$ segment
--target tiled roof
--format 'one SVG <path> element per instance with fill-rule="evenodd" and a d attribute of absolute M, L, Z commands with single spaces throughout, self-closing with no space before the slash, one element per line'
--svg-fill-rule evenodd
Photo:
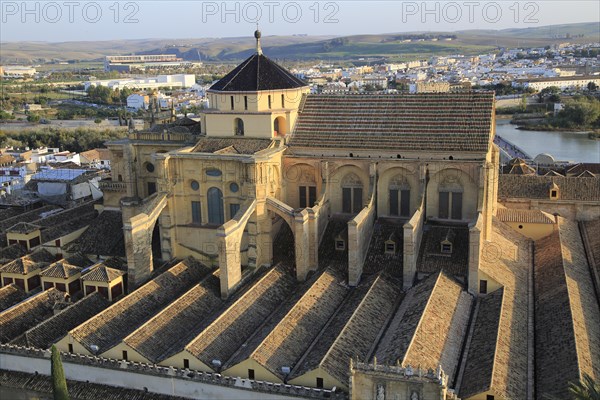
<path fill-rule="evenodd" d="M 24 222 L 19 222 L 5 231 L 8 233 L 12 233 L 27 234 L 39 229 L 40 229 L 40 227 L 36 225 L 30 223 Z"/>
<path fill-rule="evenodd" d="M 436 273 L 442 270 L 456 277 L 466 277 L 468 266 L 468 252 L 469 234 L 467 226 L 450 226 L 434 225 L 428 224 L 423 232 L 417 264 L 417 271 L 425 273 Z M 441 243 L 450 230 L 454 235 L 452 242 L 452 252 L 450 255 L 441 253 Z"/>
<path fill-rule="evenodd" d="M 596 219 L 596 220 L 581 222 L 582 235 L 583 235 L 586 251 L 590 265 L 592 274 L 595 282 L 597 294 L 600 296 L 600 219 Z"/>
<path fill-rule="evenodd" d="M 499 176 L 498 199 L 522 198 L 537 199 L 549 199 L 551 184 L 556 184 L 560 190 L 559 199 L 564 200 L 587 201 L 600 201 L 600 177 L 592 178 L 561 177 L 541 176 L 521 176 L 502 174 Z"/>
<path fill-rule="evenodd" d="M 440 366 L 448 376 L 452 377 L 458 365 L 462 344 L 466 333 L 472 300 L 471 296 L 464 291 L 461 285 L 442 271 L 428 277 L 408 291 L 403 301 L 379 344 L 375 353 L 378 361 L 391 365 L 399 362 L 404 366 L 408 365 L 434 369 Z"/>
<path fill-rule="evenodd" d="M 11 261 L 15 259 L 23 256 L 27 253 L 27 249 L 17 242 L 13 244 L 8 246 L 0 249 L 0 266 Z"/>
<path fill-rule="evenodd" d="M 282 367 L 288 367 L 293 368 L 318 334 L 342 303 L 349 292 L 347 287 L 343 286 L 345 278 L 342 274 L 332 269 L 326 269 L 296 304 L 255 350 L 250 357 L 275 375 L 283 379 L 285 375 L 282 371 Z"/>
<path fill-rule="evenodd" d="M 20 288 L 14 284 L 10 284 L 0 288 L 0 312 L 1 312 L 9 308 L 27 298 L 27 294 Z"/>
<path fill-rule="evenodd" d="M 85 227 L 91 223 L 98 214 L 94 207 L 94 202 L 89 202 L 81 205 L 50 216 L 35 222 L 42 227 L 42 243 L 45 243 L 54 240 Z"/>
<path fill-rule="evenodd" d="M 68 333 L 68 331 L 76 327 L 103 310 L 111 303 L 96 291 L 68 307 L 27 331 L 25 334 L 16 344 L 45 349 L 49 348 L 52 344 L 57 342 Z"/>
<path fill-rule="evenodd" d="M 515 175 L 535 175 L 536 171 L 534 167 L 529 166 L 524 160 L 519 158 L 515 158 L 509 162 L 507 166 L 503 169 L 504 173 Z"/>
<path fill-rule="evenodd" d="M 117 302 L 110 307 L 71 331 L 72 337 L 90 351 L 93 344 L 99 347 L 99 355 L 112 347 L 152 317 L 163 308 L 188 290 L 210 272 L 209 268 L 202 265 L 191 258 L 189 258 L 177 264 Z"/>
<path fill-rule="evenodd" d="M 383 149 L 391 151 L 463 151 L 486 152 L 489 148 L 492 138 L 493 126 L 494 94 L 486 92 L 453 93 L 382 95 L 307 95 L 289 142 L 290 148 L 299 147 L 366 149 Z"/>
<path fill-rule="evenodd" d="M 578 176 L 583 173 L 587 171 L 592 173 L 592 174 L 596 175 L 600 174 L 600 163 L 580 163 L 575 165 L 574 165 L 567 169 L 566 174 L 569 176 Z"/>
<path fill-rule="evenodd" d="M 55 260 L 54 256 L 46 250 L 42 249 L 14 260 L 0 267 L 0 272 L 21 274 L 26 275 L 31 272 L 45 267 Z"/>
<path fill-rule="evenodd" d="M 81 278 L 83 281 L 104 282 L 110 282 L 125 274 L 126 272 L 121 270 L 108 267 L 104 263 L 100 263 L 100 264 L 93 266 L 89 271 L 84 273 Z"/>
<path fill-rule="evenodd" d="M 268 316 L 292 293 L 295 285 L 294 278 L 287 273 L 283 268 L 275 267 L 269 271 L 194 339 L 185 347 L 189 352 L 210 367 L 212 360 L 219 360 L 224 364 L 235 352 L 261 325 Z"/>
<path fill-rule="evenodd" d="M 53 288 L 51 288 L 36 295 L 0 313 L 0 325 L 3 329 L 0 329 L 0 343 L 7 343 L 13 340 L 41 322 L 53 315 L 53 308 L 56 303 L 64 300 L 65 294 Z"/>
<path fill-rule="evenodd" d="M 328 353 L 363 300 L 380 274 L 373 275 L 362 281 L 356 287 L 351 289 L 349 294 L 334 315 L 321 331 L 316 339 L 302 357 L 291 372 L 288 381 L 319 367 L 323 359 Z M 347 370 L 347 360 L 344 365 Z"/>
<path fill-rule="evenodd" d="M 513 209 L 505 208 L 498 208 L 496 217 L 503 222 L 518 222 L 527 223 L 550 224 L 555 224 L 555 219 L 551 214 L 538 210 Z"/>
<path fill-rule="evenodd" d="M 465 363 L 463 377 L 460 388 L 460 397 L 467 398 L 488 391 L 492 384 L 492 375 L 494 364 L 503 297 L 503 287 L 483 297 L 477 299 L 476 311 L 473 322 L 474 326 L 472 336 Z"/>
<path fill-rule="evenodd" d="M 369 247 L 363 269 L 363 273 L 368 274 L 375 273 L 384 269 L 389 273 L 395 277 L 402 278 L 403 262 L 403 223 L 393 223 L 379 218 L 375 223 Z M 396 253 L 390 254 L 385 251 L 385 242 L 392 237 L 396 244 Z"/>
<path fill-rule="evenodd" d="M 153 363 L 157 363 L 182 350 L 186 344 L 198 334 L 204 326 L 203 322 L 223 303 L 220 296 L 220 290 L 219 271 L 216 271 L 180 297 L 146 323 L 122 341 Z"/>
<path fill-rule="evenodd" d="M 40 276 L 44 277 L 59 278 L 66 279 L 71 277 L 81 272 L 82 268 L 77 266 L 71 265 L 63 261 L 59 261 L 52 264 L 40 272 Z"/>
<path fill-rule="evenodd" d="M 555 396 L 559 398 L 569 397 L 569 382 L 578 380 L 584 373 L 594 377 L 600 370 L 600 313 L 580 233 L 576 222 L 559 218 L 559 231 L 547 237 L 536 241 L 535 274 L 536 368 L 536 391 L 539 396 Z"/>
<path fill-rule="evenodd" d="M 80 252 L 84 254 L 90 254 L 108 256 L 125 257 L 125 250 L 122 215 L 120 211 L 109 210 L 105 210 L 89 223 L 89 227 L 82 233 L 80 237 L 69 243 L 64 249 L 70 252 Z"/>
<path fill-rule="evenodd" d="M 254 154 L 261 150 L 268 148 L 272 141 L 269 139 L 243 138 L 220 138 L 204 137 L 199 139 L 192 151 L 200 153 L 215 153 L 228 148 L 230 153 L 241 154 L 248 154 L 246 155 Z"/>
<path fill-rule="evenodd" d="M 395 309 L 396 301 L 400 295 L 401 289 L 398 283 L 379 275 L 373 283 L 357 308 L 331 347 L 320 362 L 321 367 L 340 382 L 348 382 L 349 378 L 348 359 L 353 358 L 365 361 L 376 342 L 379 335 L 384 328 L 387 320 Z"/>
<path fill-rule="evenodd" d="M 532 255 L 530 250 L 531 240 L 523 236 L 498 219 L 494 217 L 489 249 L 483 249 L 480 264 L 480 270 L 503 287 L 502 305 L 499 318 L 497 341 L 495 345 L 495 353 L 491 364 L 480 361 L 479 367 L 480 373 L 484 376 L 491 376 L 491 390 L 499 397 L 510 399 L 518 399 L 527 398 L 528 388 L 528 382 L 531 378 L 528 374 L 528 360 L 533 349 L 529 349 L 528 342 L 529 315 L 528 294 L 529 273 L 531 269 Z M 472 336 L 471 343 L 478 343 L 489 339 Z M 470 377 L 464 373 L 463 378 L 463 386 Z M 472 389 L 477 387 L 479 381 L 471 384 Z M 492 370 L 482 370 L 488 367 Z M 490 332 L 483 332 L 485 336 Z"/>
<path fill-rule="evenodd" d="M 307 86 L 307 84 L 267 57 L 261 54 L 255 53 L 217 82 L 211 86 L 210 90 L 219 91 L 252 91 L 273 90 L 298 88 Z"/>

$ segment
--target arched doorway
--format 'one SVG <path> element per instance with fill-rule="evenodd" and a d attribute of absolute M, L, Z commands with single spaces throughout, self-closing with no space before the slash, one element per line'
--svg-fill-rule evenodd
<path fill-rule="evenodd" d="M 287 222 L 273 213 L 270 213 L 272 217 L 272 228 L 278 230 L 274 237 L 272 247 L 273 265 L 283 264 L 291 274 L 295 276 L 296 259 L 295 254 L 295 244 L 293 232 Z"/>
<path fill-rule="evenodd" d="M 162 258 L 161 241 L 160 237 L 159 218 L 155 222 L 154 227 L 152 232 L 151 245 L 153 263 L 155 269 L 159 267 L 162 263 Z"/>
<path fill-rule="evenodd" d="M 240 118 L 235 118 L 234 121 L 234 134 L 238 136 L 243 136 L 244 134 L 244 123 L 242 119 Z"/>
<path fill-rule="evenodd" d="M 215 187 L 212 187 L 207 191 L 208 213 L 209 224 L 218 225 L 222 225 L 224 222 L 223 195 L 221 190 Z"/>
<path fill-rule="evenodd" d="M 286 135 L 287 133 L 286 125 L 286 121 L 284 117 L 280 116 L 274 119 L 274 136 L 277 137 L 282 137 Z"/>
<path fill-rule="evenodd" d="M 353 173 L 347 173 L 342 181 L 342 212 L 349 214 L 357 214 L 363 209 L 363 184 L 359 177 Z"/>

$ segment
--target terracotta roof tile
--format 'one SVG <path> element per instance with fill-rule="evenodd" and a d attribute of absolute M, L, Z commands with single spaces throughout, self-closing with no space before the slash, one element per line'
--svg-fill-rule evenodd
<path fill-rule="evenodd" d="M 129 346 L 153 363 L 158 363 L 179 351 L 183 350 L 186 344 L 198 334 L 204 326 L 203 322 L 223 303 L 220 296 L 219 271 L 215 271 L 213 274 L 209 275 L 199 283 L 172 303 L 162 311 L 123 340 Z"/>
<path fill-rule="evenodd" d="M 392 151 L 463 151 L 486 152 L 492 140 L 493 125 L 494 95 L 490 92 L 383 95 L 307 95 L 289 142 L 290 148 L 301 147 L 368 149 L 384 149 Z"/>
<path fill-rule="evenodd" d="M 496 215 L 499 220 L 503 222 L 518 222 L 527 223 L 550 224 L 555 224 L 555 219 L 551 214 L 538 210 L 511 209 L 505 208 L 499 208 Z"/>
<path fill-rule="evenodd" d="M 24 301 L 0 313 L 0 343 L 7 343 L 15 339 L 30 329 L 53 315 L 53 310 L 56 303 L 61 302 L 65 299 L 65 294 L 53 288 L 52 288 L 31 297 Z"/>
<path fill-rule="evenodd" d="M 66 308 L 25 332 L 24 336 L 19 340 L 15 344 L 45 349 L 49 348 L 52 344 L 57 342 L 68 333 L 69 330 L 74 328 L 100 312 L 109 306 L 110 302 L 97 292 L 94 292 Z"/>
<path fill-rule="evenodd" d="M 107 309 L 87 321 L 69 333 L 90 352 L 92 344 L 98 346 L 100 354 L 108 350 L 152 317 L 162 309 L 188 290 L 210 272 L 209 268 L 189 258 L 177 264 L 117 302 Z"/>
<path fill-rule="evenodd" d="M 0 288 L 0 312 L 1 312 L 9 308 L 27 298 L 27 295 L 24 290 L 23 290 L 14 284 L 10 284 Z"/>
<path fill-rule="evenodd" d="M 262 278 L 253 285 L 239 298 L 193 340 L 186 346 L 186 350 L 210 367 L 212 360 L 218 359 L 224 364 L 235 352 L 261 325 L 264 321 L 293 291 L 296 281 L 283 268 L 275 267 L 267 272 Z"/>

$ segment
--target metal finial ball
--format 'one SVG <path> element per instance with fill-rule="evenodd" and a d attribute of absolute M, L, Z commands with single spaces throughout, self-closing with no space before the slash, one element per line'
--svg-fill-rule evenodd
<path fill-rule="evenodd" d="M 254 33 L 254 37 L 257 39 L 261 38 L 261 34 L 260 30 L 256 30 Z"/>

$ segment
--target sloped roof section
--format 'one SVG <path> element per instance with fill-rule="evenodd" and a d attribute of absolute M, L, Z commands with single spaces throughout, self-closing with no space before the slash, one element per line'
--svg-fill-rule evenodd
<path fill-rule="evenodd" d="M 76 303 L 71 305 L 43 322 L 28 330 L 21 339 L 12 343 L 39 348 L 46 349 L 66 335 L 68 331 L 89 319 L 109 306 L 110 302 L 97 292 L 94 292 Z"/>
<path fill-rule="evenodd" d="M 261 54 L 256 53 L 239 65 L 224 77 L 211 86 L 210 90 L 215 91 L 246 91 L 250 92 L 257 91 L 288 89 L 298 88 L 307 86 L 307 84 L 267 57 Z"/>
<path fill-rule="evenodd" d="M 290 147 L 364 149 L 387 149 L 391 151 L 448 151 L 487 152 L 492 141 L 493 125 L 494 94 L 490 92 L 461 92 L 459 93 L 440 93 L 385 95 L 307 95 L 299 112 L 299 117 L 289 143 Z"/>
<path fill-rule="evenodd" d="M 27 295 L 24 290 L 23 290 L 14 284 L 11 284 L 0 288 L 0 312 L 5 310 L 22 301 L 27 298 Z"/>

